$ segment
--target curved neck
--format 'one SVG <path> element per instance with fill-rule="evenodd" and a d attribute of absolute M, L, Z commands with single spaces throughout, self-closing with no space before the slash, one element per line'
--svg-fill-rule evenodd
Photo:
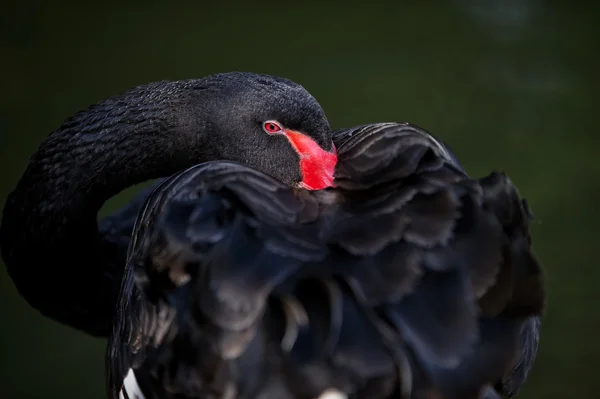
<path fill-rule="evenodd" d="M 97 225 L 97 213 L 106 200 L 129 186 L 151 179 L 171 174 L 205 160 L 209 152 L 198 133 L 204 130 L 204 122 L 196 115 L 201 115 L 203 90 L 200 81 L 159 82 L 137 88 L 98 104 L 71 117 L 41 145 L 5 206 L 0 234 L 1 251 L 9 273 L 18 289 L 30 304 L 49 317 L 95 335 L 105 336 L 109 333 L 120 284 L 128 240 L 128 227 L 108 222 L 99 233 Z"/>

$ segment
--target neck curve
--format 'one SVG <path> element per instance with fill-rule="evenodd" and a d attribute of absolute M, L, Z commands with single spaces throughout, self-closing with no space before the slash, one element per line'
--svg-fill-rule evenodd
<path fill-rule="evenodd" d="M 127 187 L 151 179 L 169 175 L 203 161 L 211 160 L 210 151 L 199 134 L 208 122 L 201 119 L 202 112 L 192 112 L 192 108 L 203 110 L 203 80 L 172 82 L 161 82 L 139 87 L 97 104 L 73 116 L 47 138 L 34 155 L 16 188 L 7 199 L 0 229 L 1 253 L 9 273 L 19 291 L 31 305 L 50 318 L 97 336 L 109 335 L 123 271 L 129 231 L 120 231 L 118 226 L 107 223 L 98 231 L 97 214 L 104 202 Z"/>

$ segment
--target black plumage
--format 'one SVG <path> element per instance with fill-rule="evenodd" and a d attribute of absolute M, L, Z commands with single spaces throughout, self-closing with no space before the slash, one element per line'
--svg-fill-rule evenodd
<path fill-rule="evenodd" d="M 541 270 L 531 250 L 529 208 L 507 176 L 496 172 L 482 179 L 470 179 L 444 144 L 416 126 L 395 123 L 375 124 L 337 131 L 333 135 L 321 106 L 303 87 L 280 77 L 231 72 L 189 81 L 152 83 L 100 102 L 70 118 L 43 142 L 6 203 L 0 232 L 0 251 L 15 285 L 29 303 L 50 318 L 98 336 L 110 336 L 107 364 L 108 388 L 110 397 L 183 398 L 313 398 L 332 388 L 352 398 L 490 398 L 516 393 L 528 374 L 536 354 L 545 295 Z M 97 212 L 107 198 L 136 183 L 169 175 L 115 214 L 97 223 Z M 303 185 L 309 167 L 306 154 L 333 158 L 337 147 L 336 187 L 313 192 L 298 188 L 329 182 L 330 175 Z M 262 128 L 271 120 L 291 131 L 299 142 Z"/>
<path fill-rule="evenodd" d="M 543 274 L 532 252 L 529 231 L 532 213 L 510 180 L 499 172 L 480 179 L 469 178 L 445 145 L 421 129 L 409 124 L 385 123 L 338 131 L 333 137 L 338 153 L 335 188 L 315 192 L 294 188 L 240 163 L 221 161 L 203 163 L 163 181 L 144 204 L 134 229 L 108 354 L 109 391 L 112 396 L 132 394 L 121 385 L 131 370 L 144 398 L 314 398 L 331 387 L 353 398 L 490 398 L 517 393 L 535 358 L 545 300 Z"/>
<path fill-rule="evenodd" d="M 215 160 L 234 160 L 264 172 L 289 185 L 297 185 L 302 179 L 298 154 L 283 135 L 266 135 L 261 124 L 268 120 L 277 120 L 285 127 L 305 134 L 326 151 L 332 151 L 329 125 L 321 106 L 302 86 L 283 78 L 239 72 L 212 75 L 203 79 L 157 82 L 137 87 L 93 105 L 69 118 L 43 142 L 32 157 L 24 174 L 6 201 L 0 232 L 0 249 L 9 274 L 23 297 L 34 307 L 50 318 L 97 336 L 106 336 L 110 333 L 132 227 L 139 205 L 134 205 L 98 224 L 97 214 L 104 202 L 125 188 L 151 179 L 168 176 L 201 162 Z"/>

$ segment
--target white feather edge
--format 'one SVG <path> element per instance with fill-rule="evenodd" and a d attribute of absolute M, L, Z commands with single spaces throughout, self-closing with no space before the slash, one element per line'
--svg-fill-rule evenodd
<path fill-rule="evenodd" d="M 145 399 L 145 397 L 142 393 L 134 373 L 133 369 L 130 368 L 127 373 L 123 382 L 123 386 L 119 394 L 119 399 L 125 399 L 124 390 L 129 398 L 130 399 Z"/>
<path fill-rule="evenodd" d="M 348 397 L 346 394 L 341 391 L 334 389 L 327 389 L 316 399 L 347 399 Z"/>

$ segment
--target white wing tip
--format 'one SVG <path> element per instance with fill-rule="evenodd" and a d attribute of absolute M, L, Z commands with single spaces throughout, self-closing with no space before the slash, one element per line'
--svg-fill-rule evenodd
<path fill-rule="evenodd" d="M 145 399 L 145 397 L 142 393 L 134 373 L 133 369 L 130 368 L 127 373 L 125 377 L 123 382 L 123 386 L 119 394 L 119 399 Z"/>
<path fill-rule="evenodd" d="M 349 397 L 344 393 L 336 389 L 327 389 L 316 399 L 346 399 Z"/>

